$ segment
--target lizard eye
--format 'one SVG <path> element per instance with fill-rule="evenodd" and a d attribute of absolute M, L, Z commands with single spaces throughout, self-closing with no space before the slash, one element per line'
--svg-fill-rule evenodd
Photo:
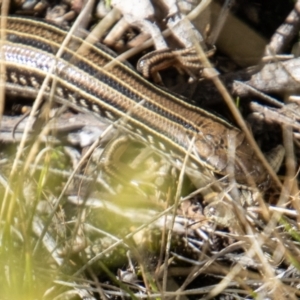
<path fill-rule="evenodd" d="M 145 64 L 145 60 L 140 60 L 138 64 L 138 66 L 142 69 L 143 68 Z"/>

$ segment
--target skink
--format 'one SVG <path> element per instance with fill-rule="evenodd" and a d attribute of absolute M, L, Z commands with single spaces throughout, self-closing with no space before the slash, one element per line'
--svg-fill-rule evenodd
<path fill-rule="evenodd" d="M 77 54 L 75 49 L 85 42 L 80 38 L 73 36 L 70 45 L 60 58 L 54 57 L 67 33 L 62 29 L 51 24 L 36 20 L 16 17 L 7 17 L 7 39 L 2 48 L 2 52 L 6 69 L 6 93 L 13 93 L 25 91 L 27 95 L 35 95 L 40 87 L 46 75 L 52 70 L 51 78 L 56 80 L 56 86 L 54 98 L 58 100 L 67 100 L 98 114 L 112 121 L 123 118 L 127 121 L 123 125 L 141 139 L 152 145 L 175 162 L 182 162 L 192 141 L 195 141 L 189 156 L 190 165 L 200 171 L 208 168 L 213 174 L 226 175 L 229 159 L 229 145 L 233 144 L 233 154 L 234 176 L 239 184 L 247 184 L 247 176 L 251 176 L 258 185 L 266 181 L 267 175 L 265 170 L 246 140 L 243 133 L 237 128 L 217 116 L 190 104 L 179 97 L 173 95 L 146 81 L 126 64 L 115 62 L 114 66 L 108 70 L 104 68 L 107 63 L 111 62 L 114 58 L 99 46 L 89 45 L 89 51 L 84 55 Z M 49 93 L 50 86 L 45 93 Z"/>

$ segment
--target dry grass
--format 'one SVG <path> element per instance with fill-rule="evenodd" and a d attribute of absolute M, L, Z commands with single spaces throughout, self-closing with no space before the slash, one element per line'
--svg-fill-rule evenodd
<path fill-rule="evenodd" d="M 34 107 L 29 118 L 22 122 L 29 125 L 22 134 L 21 126 L 16 130 L 17 143 L 3 143 L 1 149 L 0 200 L 0 299 L 188 299 L 300 299 L 299 200 L 296 157 L 293 133 L 290 127 L 283 126 L 283 143 L 286 150 L 285 173 L 279 180 L 275 174 L 270 175 L 278 184 L 249 205 L 228 204 L 234 219 L 226 228 L 218 227 L 203 216 L 202 211 L 206 204 L 203 194 L 205 186 L 196 191 L 192 182 L 201 181 L 201 176 L 192 180 L 185 176 L 188 166 L 184 166 L 180 172 L 175 170 L 165 158 L 137 142 L 127 148 L 127 164 L 134 162 L 132 153 L 146 156 L 138 168 L 132 170 L 123 162 L 117 166 L 122 182 L 105 172 L 99 163 L 105 144 L 100 142 L 108 134 L 116 135 L 115 131 L 98 120 L 95 126 L 103 129 L 90 147 L 67 146 L 66 142 L 75 132 L 54 130 L 51 126 L 68 113 L 60 111 L 33 134 L 29 130 L 35 113 Z M 222 94 L 234 111 L 238 123 L 247 134 L 252 146 L 260 153 L 243 120 L 220 81 L 214 78 Z M 234 198 L 242 195 L 226 195 L 224 191 L 224 198 Z M 88 113 L 83 118 L 92 118 Z M 38 107 L 38 99 L 33 106 Z M 4 121 L 11 118 L 3 116 Z M 148 175 L 150 167 L 153 174 Z M 2 3 L 2 11 L 6 9 Z"/>

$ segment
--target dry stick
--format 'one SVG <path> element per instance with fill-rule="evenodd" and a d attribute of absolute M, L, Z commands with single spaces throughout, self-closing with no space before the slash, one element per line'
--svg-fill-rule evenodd
<path fill-rule="evenodd" d="M 269 44 L 266 47 L 265 51 L 265 55 L 272 55 L 276 54 L 281 53 L 289 46 L 289 44 L 293 38 L 297 35 L 300 29 L 300 0 L 298 0 L 295 4 L 294 8 L 285 20 L 285 22 L 277 29 L 275 33 L 272 37 Z"/>
<path fill-rule="evenodd" d="M 294 58 L 284 62 L 278 61 L 265 65 L 258 73 L 252 74 L 250 79 L 243 83 L 249 85 L 255 89 L 257 89 L 261 92 L 276 93 L 282 93 L 283 91 L 291 93 L 299 91 L 299 83 L 300 79 L 299 72 L 300 62 L 300 58 Z M 233 93 L 241 96 L 245 96 L 249 94 L 246 89 L 241 86 L 241 84 L 237 84 L 233 83 Z"/>
<path fill-rule="evenodd" d="M 93 45 L 99 41 L 104 34 L 115 21 L 119 18 L 120 14 L 116 9 L 113 9 L 101 20 L 93 30 L 89 33 L 84 42 L 78 49 L 75 54 L 81 54 L 82 56 L 86 55 L 91 45 Z"/>
<path fill-rule="evenodd" d="M 153 45 L 153 39 L 151 38 L 145 42 L 141 45 L 125 52 L 120 55 L 113 60 L 106 64 L 104 67 L 107 70 L 113 67 L 116 63 L 116 61 L 121 62 L 128 60 L 131 57 L 138 53 L 139 53 Z M 190 20 L 194 19 L 210 4 L 211 0 L 204 0 L 206 1 L 201 1 L 201 3 L 186 17 Z M 171 29 L 167 29 L 162 32 L 163 37 L 168 37 L 171 33 Z"/>
<path fill-rule="evenodd" d="M 296 130 L 300 131 L 300 126 L 299 121 L 294 117 L 300 117 L 299 112 L 298 114 L 296 110 L 293 111 L 293 115 L 291 116 L 286 116 L 284 112 L 288 112 L 292 113 L 292 110 L 287 106 L 282 109 L 279 110 L 264 106 L 254 102 L 252 102 L 251 104 L 250 102 L 250 107 L 253 111 L 264 115 L 264 119 L 268 122 L 276 123 L 288 126 L 290 126 Z"/>
<path fill-rule="evenodd" d="M 236 81 L 236 79 L 233 83 L 232 92 L 233 90 L 234 95 L 242 97 L 242 96 L 246 96 L 251 94 L 251 96 L 256 96 L 273 105 L 279 107 L 283 107 L 284 105 L 283 103 L 272 97 L 271 97 L 264 93 L 260 90 L 256 88 L 254 84 L 249 85 L 250 79 L 248 82 Z M 259 74 L 260 72 L 256 73 Z M 255 73 L 254 76 L 256 75 Z"/>
<path fill-rule="evenodd" d="M 298 192 L 297 182 L 295 177 L 296 171 L 295 159 L 295 155 L 293 147 L 293 138 L 292 129 L 290 126 L 282 125 L 283 132 L 283 136 L 284 146 L 286 150 L 286 166 L 287 170 L 285 178 L 283 188 L 282 186 L 281 192 L 277 206 L 284 206 L 289 200 L 290 195 L 296 195 Z M 282 214 L 278 212 L 274 212 L 272 215 L 268 224 L 265 228 L 266 235 L 271 235 L 273 228 L 273 223 L 276 225 Z"/>

